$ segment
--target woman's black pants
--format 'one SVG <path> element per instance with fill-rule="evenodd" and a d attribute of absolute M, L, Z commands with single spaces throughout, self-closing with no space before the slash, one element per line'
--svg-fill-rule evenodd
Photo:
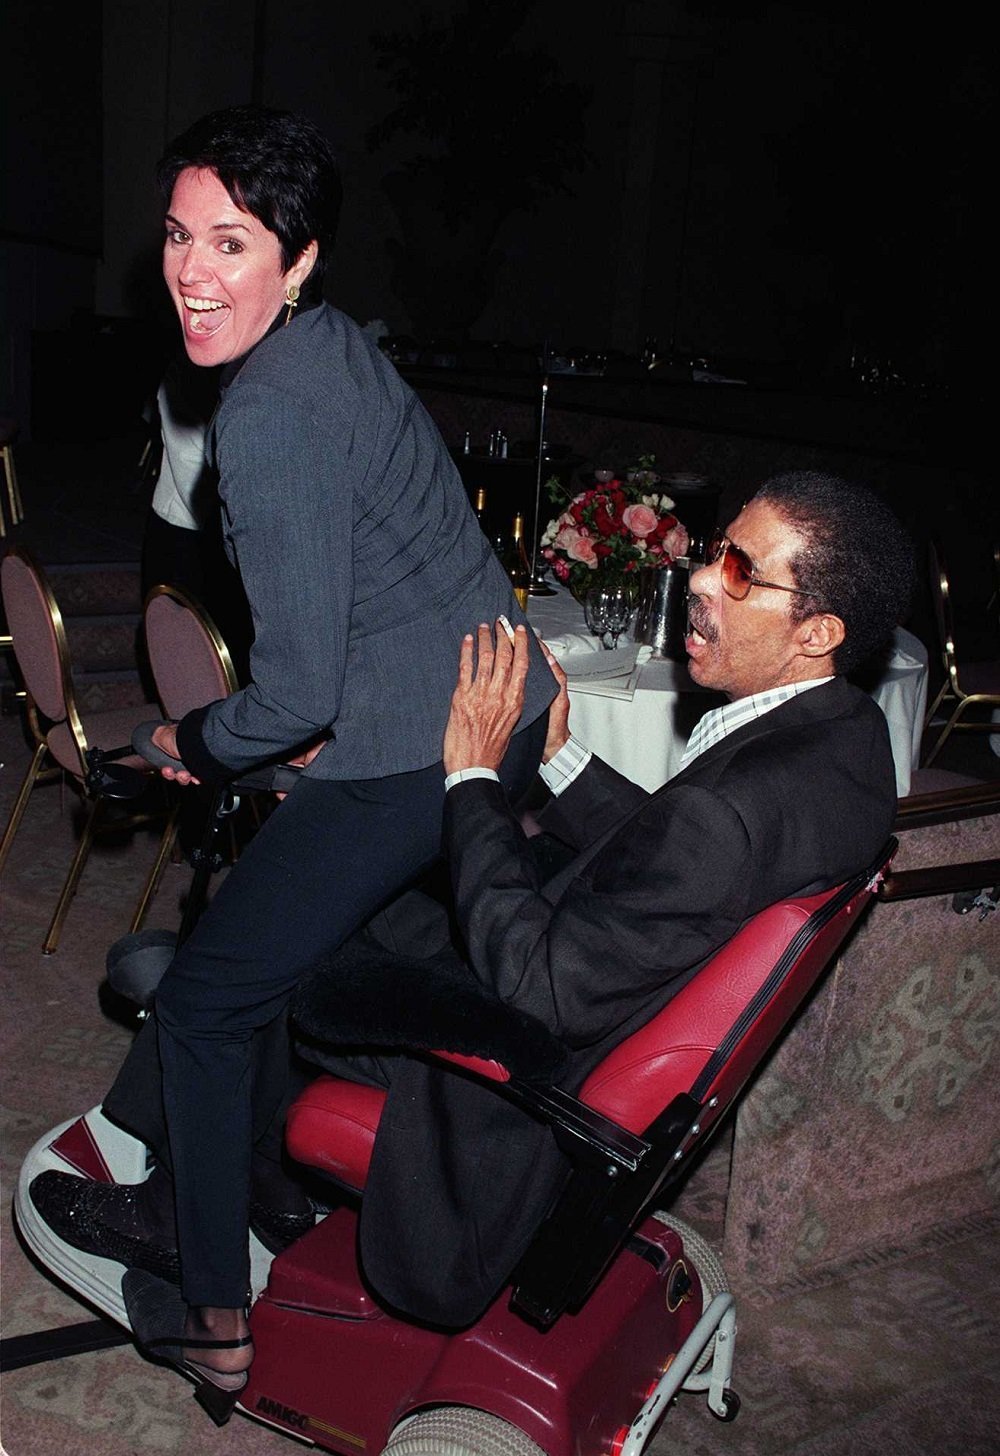
<path fill-rule="evenodd" d="M 246 1303 L 249 1279 L 248 1208 L 254 1113 L 259 1127 L 263 1109 L 253 1106 L 254 1035 L 281 1014 L 300 979 L 389 899 L 431 866 L 440 853 L 445 771 L 439 764 L 415 772 L 367 781 L 300 780 L 243 851 L 159 985 L 156 1001 L 164 1106 L 177 1203 L 177 1223 L 183 1294 L 189 1304 L 238 1308 Z M 513 737 L 500 776 L 512 799 L 520 798 L 536 771 L 544 739 L 546 715 Z"/>

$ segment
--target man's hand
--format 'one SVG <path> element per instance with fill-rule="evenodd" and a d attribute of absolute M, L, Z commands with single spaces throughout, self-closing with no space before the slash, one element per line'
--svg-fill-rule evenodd
<path fill-rule="evenodd" d="M 568 722 L 570 708 L 566 676 L 543 640 L 541 644 L 550 669 L 559 686 L 559 692 L 549 706 L 547 735 L 542 754 L 542 762 L 547 763 L 563 747 L 570 737 Z"/>
<path fill-rule="evenodd" d="M 168 767 L 159 769 L 162 776 L 183 786 L 201 783 L 183 765 L 178 754 L 175 724 L 162 724 L 151 733 L 151 741 L 160 749 L 179 761 L 176 769 Z"/>
<path fill-rule="evenodd" d="M 498 624 L 495 647 L 490 626 L 481 623 L 475 640 L 479 660 L 474 670 L 474 637 L 468 633 L 463 639 L 460 652 L 458 683 L 452 697 L 450 714 L 445 732 L 443 758 L 446 775 L 472 766 L 498 770 L 522 711 L 529 658 L 527 630 L 522 624 L 516 627 L 513 645 Z"/>

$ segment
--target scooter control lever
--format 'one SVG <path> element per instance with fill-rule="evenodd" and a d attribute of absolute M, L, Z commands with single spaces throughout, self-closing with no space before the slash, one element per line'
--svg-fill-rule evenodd
<path fill-rule="evenodd" d="M 131 741 L 134 752 L 139 755 L 156 768 L 175 768 L 182 767 L 179 759 L 159 748 L 153 741 L 152 734 L 160 727 L 169 724 L 170 720 L 153 720 L 139 724 L 132 732 Z"/>
<path fill-rule="evenodd" d="M 260 766 L 239 774 L 231 783 L 230 787 L 236 791 L 265 791 L 286 793 L 296 786 L 301 770 L 298 766 L 286 764 Z M 155 730 L 170 720 L 153 720 L 139 725 L 132 731 L 132 749 L 153 766 L 159 768 L 169 767 L 175 769 L 182 766 L 179 759 L 159 748 L 153 741 L 152 736 Z"/>

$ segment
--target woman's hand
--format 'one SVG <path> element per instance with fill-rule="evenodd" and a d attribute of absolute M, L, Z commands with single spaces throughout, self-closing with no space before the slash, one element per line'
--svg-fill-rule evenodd
<path fill-rule="evenodd" d="M 200 780 L 190 773 L 183 765 L 178 754 L 175 724 L 162 724 L 153 731 L 150 738 L 154 745 L 178 761 L 178 768 L 166 767 L 159 769 L 162 776 L 183 786 L 200 784 Z"/>
<path fill-rule="evenodd" d="M 328 737 L 324 736 L 301 753 L 286 760 L 289 765 L 305 768 L 314 760 L 329 741 Z M 278 801 L 282 801 L 288 795 L 284 792 L 276 792 L 275 797 Z"/>
<path fill-rule="evenodd" d="M 521 624 L 516 628 L 513 645 L 498 623 L 495 638 L 488 625 L 480 624 L 476 639 L 468 633 L 461 644 L 458 682 L 452 697 L 450 714 L 445 733 L 443 758 L 446 775 L 472 766 L 498 770 L 522 711 L 529 658 L 527 629 Z M 478 659 L 474 669 L 474 640 Z"/>

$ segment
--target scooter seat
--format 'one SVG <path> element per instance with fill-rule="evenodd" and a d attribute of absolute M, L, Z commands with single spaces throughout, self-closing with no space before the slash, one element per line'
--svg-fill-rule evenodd
<path fill-rule="evenodd" d="M 315 1168 L 352 1190 L 360 1191 L 366 1183 L 376 1132 L 386 1097 L 385 1089 L 348 1081 L 325 1073 L 315 1079 L 297 1099 L 289 1111 L 286 1124 L 286 1144 L 291 1155 L 299 1161 Z M 500 1063 L 455 1053 L 439 1052 L 438 1056 L 488 1080 L 502 1082 L 509 1080 L 509 1073 Z"/>
<path fill-rule="evenodd" d="M 289 1111 L 286 1123 L 286 1145 L 293 1158 L 320 1171 L 350 1189 L 360 1191 L 366 1183 L 377 1128 L 387 1094 L 384 1089 L 347 1081 L 325 1073 L 315 1079 L 297 1099 Z"/>
<path fill-rule="evenodd" d="M 689 1094 L 702 1104 L 716 1094 L 717 1106 L 702 1118 L 702 1132 L 718 1117 L 815 981 L 835 944 L 847 932 L 844 924 L 866 899 L 863 879 L 845 905 L 840 888 L 780 902 L 759 913 L 722 947 L 657 1015 L 613 1050 L 585 1081 L 578 1101 L 630 1132 L 641 1135 L 676 1097 Z M 325 1075 L 317 1078 L 289 1110 L 285 1137 L 292 1156 L 360 1192 L 366 1182 L 375 1135 L 385 1096 L 382 1090 Z M 437 1054 L 500 1083 L 508 1079 L 500 1064 L 442 1052 Z M 824 926 L 824 908 L 835 904 L 838 913 Z"/>

